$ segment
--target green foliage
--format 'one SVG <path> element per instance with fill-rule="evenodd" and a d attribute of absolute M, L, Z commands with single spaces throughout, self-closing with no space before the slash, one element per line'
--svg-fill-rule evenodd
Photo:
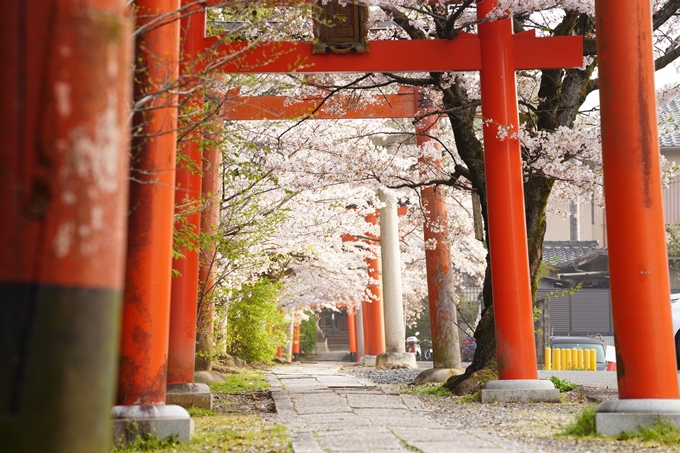
<path fill-rule="evenodd" d="M 234 294 L 227 313 L 228 318 L 227 353 L 241 358 L 249 362 L 256 362 L 271 363 L 277 347 L 283 344 L 285 337 L 284 333 L 285 321 L 278 304 L 278 297 L 280 289 L 280 284 L 271 282 L 268 278 L 263 278 L 253 284 L 246 285 Z"/>
<path fill-rule="evenodd" d="M 263 391 L 268 390 L 270 386 L 266 378 L 261 372 L 245 370 L 242 373 L 225 375 L 226 382 L 214 383 L 209 384 L 211 391 L 215 392 L 231 394 L 238 394 Z"/>
<path fill-rule="evenodd" d="M 576 420 L 565 428 L 564 434 L 566 435 L 582 437 L 597 437 L 597 432 L 595 423 L 596 405 L 588 405 L 585 409 L 576 416 Z"/>
<path fill-rule="evenodd" d="M 661 443 L 662 444 L 676 444 L 680 443 L 680 429 L 668 421 L 660 418 L 653 426 L 643 427 L 633 432 L 623 432 L 616 438 L 620 440 L 633 439 L 640 439 L 644 441 Z"/>
<path fill-rule="evenodd" d="M 305 312 L 309 317 L 308 319 L 301 322 L 300 327 L 300 343 L 301 353 L 303 350 L 305 354 L 309 354 L 313 352 L 316 344 L 317 336 L 316 320 L 313 314 L 309 312 Z"/>
<path fill-rule="evenodd" d="M 579 389 L 577 385 L 568 381 L 560 379 L 556 376 L 551 376 L 549 379 L 561 393 L 578 390 Z"/>
<path fill-rule="evenodd" d="M 427 340 L 431 340 L 430 317 L 428 302 L 427 298 L 421 299 L 421 304 L 424 308 L 419 317 L 416 321 L 415 325 L 407 326 L 405 332 L 405 337 L 414 336 L 416 332 L 420 332 L 419 333 L 418 337 L 421 342 Z"/>

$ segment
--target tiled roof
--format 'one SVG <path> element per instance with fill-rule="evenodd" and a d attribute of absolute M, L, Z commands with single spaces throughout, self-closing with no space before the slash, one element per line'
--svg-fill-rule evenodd
<path fill-rule="evenodd" d="M 680 147 L 680 99 L 674 99 L 658 107 L 659 113 L 659 119 L 660 123 L 659 127 L 660 135 L 660 147 Z"/>
<path fill-rule="evenodd" d="M 567 266 L 575 260 L 575 259 L 594 252 L 599 246 L 597 241 L 544 241 L 543 246 L 543 262 L 558 268 Z"/>

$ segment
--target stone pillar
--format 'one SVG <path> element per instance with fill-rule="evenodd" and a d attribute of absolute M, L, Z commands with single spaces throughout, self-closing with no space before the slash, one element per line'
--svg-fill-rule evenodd
<path fill-rule="evenodd" d="M 376 368 L 417 368 L 416 359 L 413 354 L 405 352 L 405 334 L 401 280 L 401 263 L 399 245 L 397 202 L 395 197 L 385 189 L 379 189 L 379 198 L 384 205 L 380 210 L 380 235 L 384 309 L 386 353 L 378 355 L 376 359 Z"/>
<path fill-rule="evenodd" d="M 1 131 L 0 164 L 0 201 L 3 217 L 0 228 L 0 448 L 5 453 L 109 453 L 111 438 L 110 410 L 114 400 L 117 375 L 121 301 L 124 279 L 129 157 L 129 105 L 131 90 L 132 26 L 125 0 L 93 0 L 85 2 L 58 0 L 48 2 L 7 0 L 0 3 L 0 64 Z"/>
<path fill-rule="evenodd" d="M 380 210 L 380 234 L 384 311 L 386 352 L 405 352 L 405 335 L 401 279 L 401 264 L 399 244 L 398 218 L 397 211 L 397 199 L 385 189 L 380 189 L 379 198 L 385 204 Z"/>
<path fill-rule="evenodd" d="M 363 316 L 364 312 L 362 307 L 363 306 L 359 305 L 356 310 L 355 317 L 356 334 L 357 338 L 357 362 L 361 357 L 366 354 L 365 349 L 365 344 L 363 322 Z"/>

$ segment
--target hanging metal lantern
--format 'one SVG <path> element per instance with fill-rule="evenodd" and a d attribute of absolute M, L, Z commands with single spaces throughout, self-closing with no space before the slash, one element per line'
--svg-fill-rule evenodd
<path fill-rule="evenodd" d="M 369 45 L 367 37 L 368 28 L 367 24 L 368 14 L 368 6 L 351 1 L 341 2 L 334 0 L 325 2 L 318 0 L 315 9 L 314 32 L 315 37 L 313 49 L 313 54 L 324 53 L 329 51 L 333 53 L 347 53 L 353 50 L 360 53 L 369 52 Z"/>

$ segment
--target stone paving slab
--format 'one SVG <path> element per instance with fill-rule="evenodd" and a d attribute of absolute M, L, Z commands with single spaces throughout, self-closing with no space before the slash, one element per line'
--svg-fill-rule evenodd
<path fill-rule="evenodd" d="M 524 451 L 511 442 L 482 430 L 473 428 L 461 430 L 445 428 L 432 420 L 427 409 L 415 395 L 400 395 L 396 385 L 379 385 L 341 373 L 339 364 L 295 364 L 274 367 L 268 378 L 279 418 L 288 427 L 294 453 L 414 453 L 455 453 L 468 452 L 495 453 L 520 452 Z"/>
<path fill-rule="evenodd" d="M 361 430 L 348 430 L 317 433 L 317 438 L 322 448 L 330 451 L 339 452 L 343 452 L 387 450 L 392 451 L 403 451 L 405 450 L 402 444 L 392 433 L 387 430 L 378 428 L 372 428 Z"/>
<path fill-rule="evenodd" d="M 406 409 L 408 408 L 402 401 L 401 397 L 397 395 L 364 394 L 347 394 L 347 401 L 350 407 L 354 409 L 359 408 L 383 408 Z"/>

